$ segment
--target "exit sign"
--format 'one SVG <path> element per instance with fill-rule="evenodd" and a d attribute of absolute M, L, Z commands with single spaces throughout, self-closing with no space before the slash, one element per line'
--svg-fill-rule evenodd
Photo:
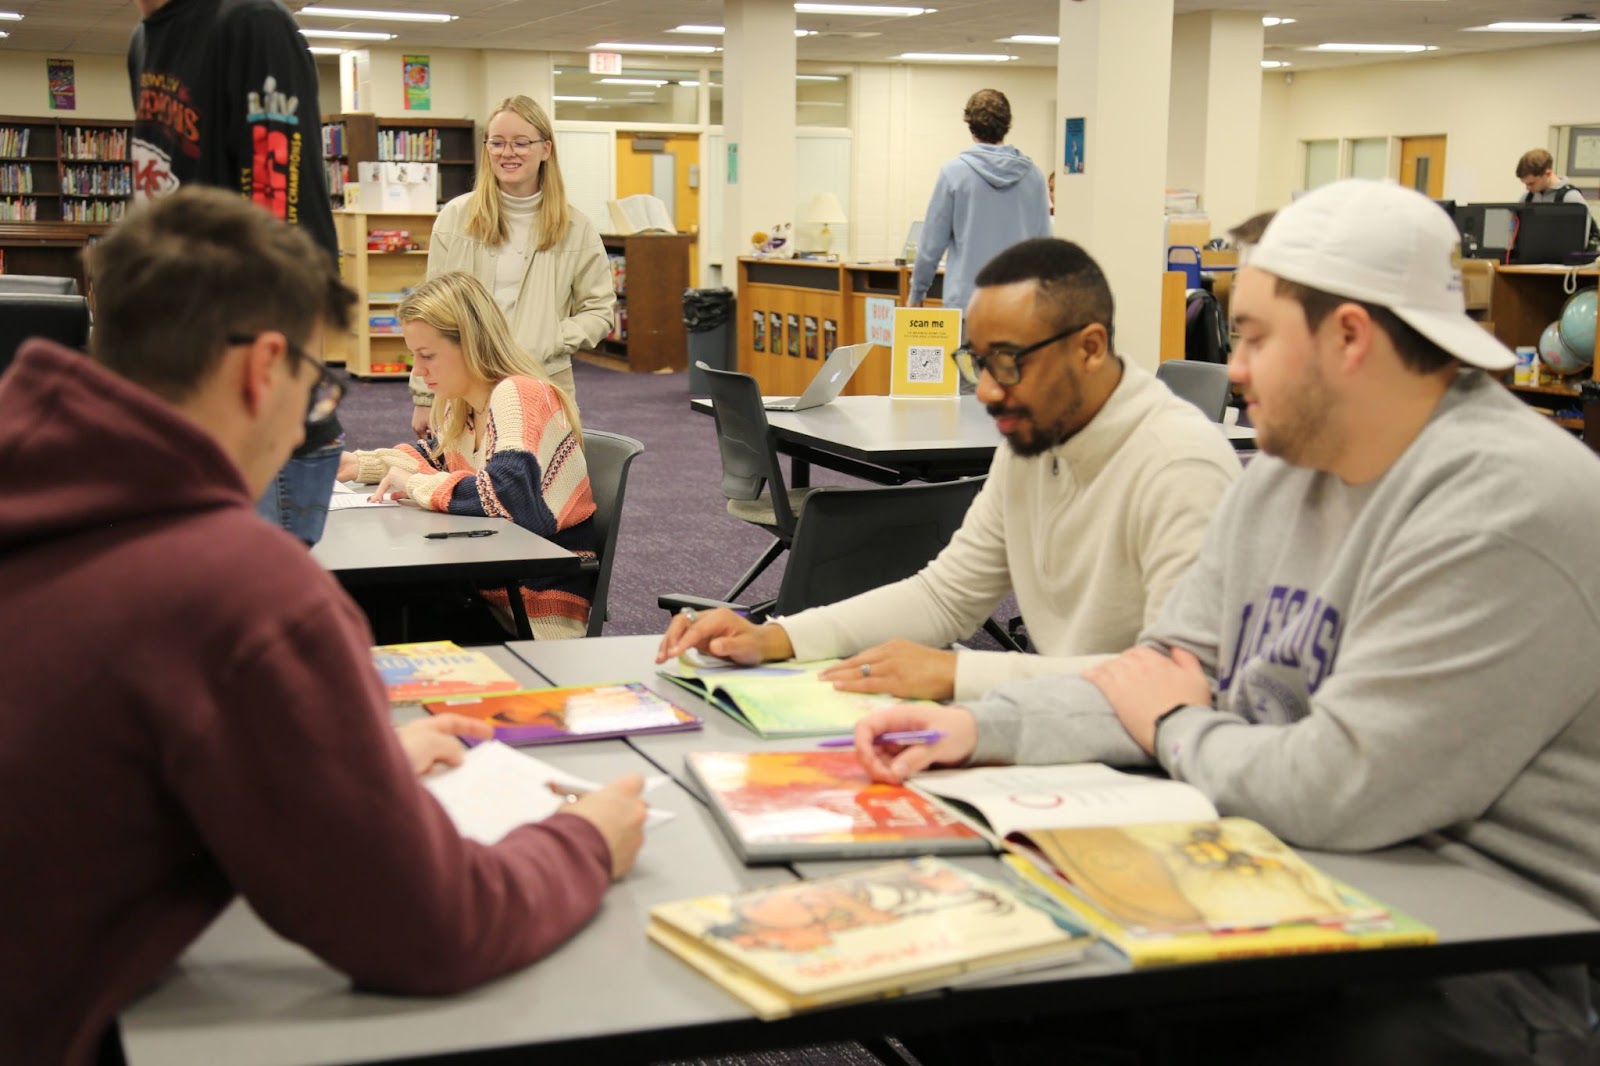
<path fill-rule="evenodd" d="M 622 71 L 622 55 L 618 53 L 593 52 L 589 54 L 589 72 L 593 74 L 612 75 L 619 75 Z"/>

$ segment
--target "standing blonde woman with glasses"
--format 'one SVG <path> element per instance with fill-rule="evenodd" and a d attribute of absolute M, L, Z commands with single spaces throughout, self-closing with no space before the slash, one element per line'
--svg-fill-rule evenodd
<path fill-rule="evenodd" d="M 500 102 L 487 122 L 475 189 L 447 203 L 434 223 L 427 272 L 430 278 L 453 270 L 473 274 L 490 292 L 509 322 L 517 346 L 540 362 L 556 386 L 575 400 L 571 356 L 576 349 L 593 347 L 612 330 L 616 301 L 609 261 L 595 225 L 567 202 L 549 116 L 534 100 L 518 95 Z M 415 372 L 410 380 L 415 403 L 412 429 L 420 435 L 426 431 L 432 395 Z"/>

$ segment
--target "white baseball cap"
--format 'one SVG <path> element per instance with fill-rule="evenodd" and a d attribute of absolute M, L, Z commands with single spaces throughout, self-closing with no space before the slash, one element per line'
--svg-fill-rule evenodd
<path fill-rule="evenodd" d="M 1465 313 L 1458 233 L 1450 217 L 1426 196 L 1390 181 L 1347 179 L 1316 188 L 1278 212 L 1247 258 L 1248 265 L 1305 286 L 1385 308 L 1462 362 L 1491 371 L 1514 367 L 1514 354 Z"/>

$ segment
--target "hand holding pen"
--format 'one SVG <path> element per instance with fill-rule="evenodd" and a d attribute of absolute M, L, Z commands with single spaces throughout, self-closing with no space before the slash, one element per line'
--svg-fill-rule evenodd
<path fill-rule="evenodd" d="M 912 775 L 935 765 L 958 765 L 970 758 L 977 746 L 977 725 L 973 715 L 965 707 L 921 704 L 900 704 L 869 713 L 857 723 L 851 741 L 863 766 L 874 780 L 898 785 Z"/>

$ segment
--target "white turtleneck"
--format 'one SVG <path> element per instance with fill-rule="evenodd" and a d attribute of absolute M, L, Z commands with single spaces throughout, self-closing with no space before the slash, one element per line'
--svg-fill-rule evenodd
<path fill-rule="evenodd" d="M 508 238 L 504 244 L 492 247 L 491 251 L 495 258 L 495 272 L 493 294 L 501 309 L 510 319 L 519 294 L 523 277 L 532 252 L 531 239 L 534 219 L 542 198 L 542 191 L 527 197 L 517 197 L 501 191 L 501 203 L 508 230 Z"/>

